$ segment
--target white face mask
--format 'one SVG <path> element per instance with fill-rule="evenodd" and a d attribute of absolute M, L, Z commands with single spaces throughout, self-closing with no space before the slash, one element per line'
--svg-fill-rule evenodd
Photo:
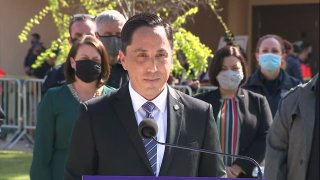
<path fill-rule="evenodd" d="M 224 89 L 233 90 L 238 88 L 241 81 L 243 80 L 244 76 L 243 72 L 235 71 L 231 70 L 228 70 L 224 71 L 220 71 L 216 78 L 219 83 L 220 87 Z"/>

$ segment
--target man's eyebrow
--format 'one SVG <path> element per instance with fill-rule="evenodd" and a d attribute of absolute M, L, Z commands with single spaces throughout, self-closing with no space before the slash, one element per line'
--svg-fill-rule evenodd
<path fill-rule="evenodd" d="M 138 48 L 133 51 L 134 52 L 147 52 L 147 50 L 142 48 Z M 158 52 L 167 52 L 167 50 L 162 48 L 158 50 L 156 51 Z"/>
<path fill-rule="evenodd" d="M 158 52 L 167 52 L 167 50 L 162 48 L 158 50 L 156 51 Z"/>
<path fill-rule="evenodd" d="M 142 48 L 137 48 L 139 49 L 134 50 L 134 52 L 145 52 L 148 51 Z"/>

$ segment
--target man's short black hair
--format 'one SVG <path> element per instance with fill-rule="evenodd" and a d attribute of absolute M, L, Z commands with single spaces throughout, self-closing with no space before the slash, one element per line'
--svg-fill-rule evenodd
<path fill-rule="evenodd" d="M 153 14 L 147 13 L 141 13 L 143 14 L 138 14 L 132 17 L 125 23 L 123 28 L 121 32 L 122 48 L 121 48 L 123 53 L 126 53 L 126 47 L 131 44 L 133 33 L 139 28 L 144 26 L 149 27 L 153 27 L 160 26 L 164 27 L 167 37 L 171 47 L 173 47 L 173 37 L 172 30 L 169 24 L 159 17 Z"/>

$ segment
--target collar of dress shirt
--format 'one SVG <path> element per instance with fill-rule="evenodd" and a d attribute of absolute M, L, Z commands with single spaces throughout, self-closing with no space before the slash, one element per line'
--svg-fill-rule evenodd
<path fill-rule="evenodd" d="M 129 82 L 129 88 L 130 96 L 132 101 L 133 107 L 135 113 L 140 109 L 142 105 L 148 101 L 149 100 L 147 100 L 135 91 L 132 87 L 131 82 Z M 153 102 L 160 111 L 162 113 L 165 111 L 167 103 L 167 96 L 168 92 L 167 85 L 166 85 L 163 91 L 154 99 L 150 102 Z"/>

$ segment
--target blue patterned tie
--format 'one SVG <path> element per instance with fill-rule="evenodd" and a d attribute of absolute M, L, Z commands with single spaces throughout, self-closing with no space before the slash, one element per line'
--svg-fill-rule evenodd
<path fill-rule="evenodd" d="M 157 167 L 157 143 L 151 139 L 143 139 L 143 141 L 151 167 L 153 169 L 154 175 L 156 175 Z M 154 110 L 155 106 L 152 102 L 146 102 L 146 103 L 142 105 L 142 107 L 146 112 L 146 118 L 151 118 L 152 120 L 152 111 Z"/>

